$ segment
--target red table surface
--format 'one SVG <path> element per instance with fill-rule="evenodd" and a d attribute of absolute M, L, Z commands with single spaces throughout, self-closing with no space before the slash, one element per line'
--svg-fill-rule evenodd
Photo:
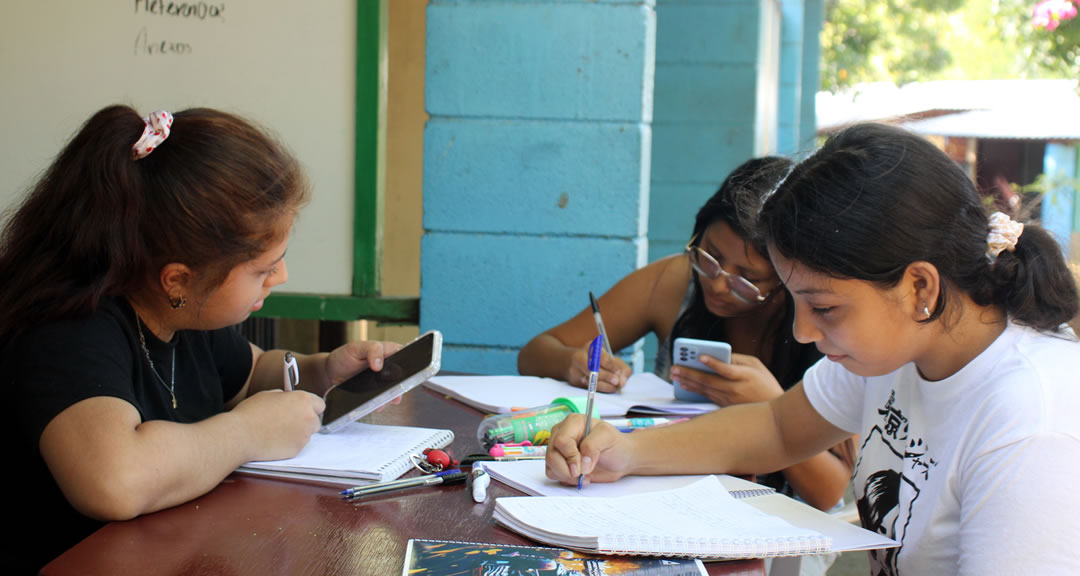
<path fill-rule="evenodd" d="M 408 539 L 454 540 L 500 544 L 537 545 L 494 523 L 492 516 L 495 498 L 522 493 L 493 481 L 486 503 L 476 504 L 461 486 L 444 486 L 390 492 L 352 504 L 342 501 L 337 488 L 234 474 L 206 495 L 182 505 L 128 521 L 110 523 L 47 565 L 41 573 L 49 575 L 136 574 L 188 575 L 343 574 L 366 575 L 401 574 Z M 455 436 L 451 449 L 456 458 L 480 450 L 475 431 L 484 414 L 426 389 L 415 389 L 404 396 L 401 403 L 364 418 L 365 422 L 453 429 Z M 710 575 L 765 575 L 763 560 L 707 563 Z"/>

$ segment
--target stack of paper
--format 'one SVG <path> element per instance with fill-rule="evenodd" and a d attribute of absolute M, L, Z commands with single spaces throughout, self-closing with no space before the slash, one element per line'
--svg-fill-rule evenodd
<path fill-rule="evenodd" d="M 450 444 L 455 436 L 448 430 L 412 427 L 377 425 L 355 422 L 332 434 L 313 434 L 309 442 L 296 457 L 286 460 L 251 462 L 237 469 L 243 472 L 287 478 L 304 479 L 352 484 L 359 480 L 386 481 L 398 478 L 413 466 L 409 456 L 422 454 L 424 448 L 441 448 Z"/>
<path fill-rule="evenodd" d="M 709 558 L 754 558 L 825 553 L 831 549 L 831 539 L 813 530 L 792 525 L 780 517 L 763 512 L 732 496 L 715 476 L 709 476 L 682 488 L 613 498 L 543 497 L 504 497 L 497 500 L 494 515 L 497 522 L 527 537 L 549 544 L 597 553 Z"/>
<path fill-rule="evenodd" d="M 831 539 L 831 551 L 850 551 L 894 547 L 898 544 L 890 539 L 839 519 L 785 495 L 777 493 L 770 488 L 732 476 L 721 475 L 715 477 L 731 496 L 768 515 L 779 517 L 792 525 L 810 530 Z M 546 477 L 544 461 L 519 461 L 515 462 L 486 462 L 485 467 L 493 478 L 532 496 L 555 496 L 569 498 L 615 498 L 683 488 L 706 477 L 704 476 L 627 476 L 614 483 L 593 483 L 579 492 L 576 487 L 563 485 Z"/>

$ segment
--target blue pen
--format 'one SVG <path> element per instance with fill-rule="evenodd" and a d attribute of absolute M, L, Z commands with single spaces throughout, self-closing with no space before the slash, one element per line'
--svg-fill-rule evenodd
<path fill-rule="evenodd" d="M 417 477 L 406 478 L 385 482 L 368 484 L 368 485 L 349 488 L 339 493 L 347 498 L 351 498 L 355 495 L 361 495 L 367 492 L 372 492 L 378 489 L 384 489 L 396 486 L 415 483 L 418 479 L 422 479 L 432 477 L 440 477 L 460 473 L 461 469 L 456 468 L 445 470 L 428 475 Z"/>
<path fill-rule="evenodd" d="M 603 343 L 604 337 L 601 335 L 595 338 L 590 344 L 588 361 L 589 379 L 587 400 L 586 407 L 586 425 L 583 439 L 588 436 L 591 430 L 591 423 L 599 369 L 601 360 L 601 352 L 603 348 Z M 579 475 L 578 482 L 578 490 L 581 490 L 583 482 L 584 475 L 582 467 L 582 471 Z"/>

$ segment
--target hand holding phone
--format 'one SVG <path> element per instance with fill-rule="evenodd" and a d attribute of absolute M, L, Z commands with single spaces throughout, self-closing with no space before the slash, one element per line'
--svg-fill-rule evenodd
<path fill-rule="evenodd" d="M 706 355 L 725 363 L 731 363 L 731 346 L 725 342 L 703 340 L 679 337 L 675 339 L 672 352 L 673 356 L 672 365 L 683 366 L 715 375 L 715 371 L 704 364 L 697 358 L 701 355 Z M 683 390 L 679 382 L 674 382 L 674 397 L 679 400 L 694 402 L 712 402 L 709 398 L 702 395 Z"/>
<path fill-rule="evenodd" d="M 322 418 L 320 433 L 331 433 L 372 412 L 425 381 L 438 372 L 440 366 L 442 338 L 438 331 L 429 331 L 383 360 L 381 371 L 365 370 L 326 392 L 324 396 L 326 408 Z"/>

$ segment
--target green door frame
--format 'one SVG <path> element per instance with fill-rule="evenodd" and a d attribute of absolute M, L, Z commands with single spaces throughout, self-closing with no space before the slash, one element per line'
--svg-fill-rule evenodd
<path fill-rule="evenodd" d="M 383 78 L 385 15 L 381 0 L 359 0 L 357 6 L 356 109 L 354 203 L 354 245 L 352 293 L 348 295 L 330 295 L 290 293 L 272 294 L 255 316 L 344 321 L 368 319 L 401 324 L 417 324 L 419 317 L 419 298 L 381 298 L 379 294 L 383 210 L 379 181 L 380 120 L 384 114 L 382 92 L 384 88 Z"/>

